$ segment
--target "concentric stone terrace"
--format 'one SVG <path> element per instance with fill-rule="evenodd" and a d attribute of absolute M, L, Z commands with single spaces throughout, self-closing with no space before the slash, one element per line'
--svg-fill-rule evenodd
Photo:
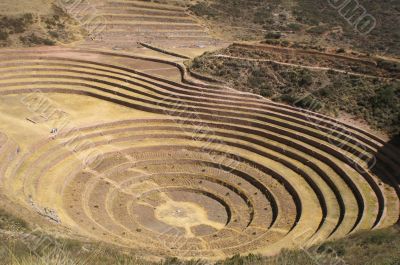
<path fill-rule="evenodd" d="M 184 8 L 172 5 L 163 4 L 147 1 L 123 0 L 102 0 L 100 1 L 88 0 L 74 2 L 80 5 L 74 4 L 69 1 L 63 1 L 72 4 L 66 5 L 66 9 L 72 13 L 89 11 L 97 13 L 88 15 L 97 16 L 92 22 L 88 21 L 88 30 L 93 32 L 95 36 L 90 36 L 87 41 L 81 44 L 81 47 L 92 48 L 101 48 L 130 49 L 137 46 L 137 42 L 143 42 L 170 49 L 195 48 L 214 47 L 219 41 L 212 37 L 196 18 L 190 16 Z"/>
<path fill-rule="evenodd" d="M 219 258 L 229 255 L 252 252 L 272 254 L 284 247 L 294 247 L 308 243 L 345 236 L 361 230 L 385 227 L 397 223 L 399 216 L 399 150 L 385 146 L 384 141 L 369 133 L 318 114 L 271 102 L 252 95 L 212 86 L 188 78 L 183 67 L 176 63 L 123 54 L 63 49 L 33 49 L 22 51 L 4 51 L 0 53 L 0 101 L 2 124 L 0 138 L 1 188 L 15 203 L 66 227 L 74 234 L 134 249 L 151 256 L 172 255 L 186 258 L 193 257 Z M 18 118 L 13 123 L 7 123 L 11 116 Z"/>

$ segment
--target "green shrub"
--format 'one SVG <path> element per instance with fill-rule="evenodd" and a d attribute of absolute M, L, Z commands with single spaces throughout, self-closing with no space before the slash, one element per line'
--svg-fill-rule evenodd
<path fill-rule="evenodd" d="M 262 8 L 258 8 L 254 15 L 253 22 L 257 24 L 263 24 L 265 23 L 267 18 L 270 17 L 271 10 L 269 8 L 265 8 L 266 7 Z"/>
<path fill-rule="evenodd" d="M 273 45 L 279 45 L 280 43 L 280 41 L 275 39 L 267 39 L 262 43 Z"/>
<path fill-rule="evenodd" d="M 388 70 L 388 71 L 397 73 L 400 72 L 400 63 L 396 62 L 390 62 L 382 60 L 378 60 L 378 67 L 382 68 L 383 69 Z"/>
<path fill-rule="evenodd" d="M 311 95 L 305 95 L 307 96 L 303 96 L 296 98 L 297 99 L 293 102 L 291 102 L 294 106 L 314 111 L 317 111 L 321 109 L 323 105 L 322 104 L 319 100 L 315 98 Z"/>
<path fill-rule="evenodd" d="M 383 107 L 393 107 L 395 104 L 396 100 L 396 89 L 399 93 L 400 91 L 400 90 L 397 86 L 397 90 L 394 84 L 382 87 L 377 93 L 376 96 L 371 98 L 371 102 L 372 106 L 376 108 Z"/>
<path fill-rule="evenodd" d="M 302 25 L 298 23 L 290 23 L 286 26 L 291 30 L 294 31 L 298 31 L 302 29 Z"/>
<path fill-rule="evenodd" d="M 338 48 L 336 51 L 336 53 L 344 53 L 347 51 L 343 48 Z"/>
<path fill-rule="evenodd" d="M 38 36 L 34 33 L 31 34 L 27 36 L 22 36 L 20 37 L 20 41 L 25 45 L 29 46 L 38 45 L 47 45 L 52 46 L 50 45 L 55 45 L 55 41 L 45 38 Z"/>
<path fill-rule="evenodd" d="M 6 31 L 11 34 L 15 34 L 22 33 L 26 31 L 27 27 L 33 23 L 33 15 L 29 13 L 28 13 L 18 17 L 4 17 L 6 16 L 1 17 L 0 22 L 0 27 L 2 31 Z"/>
<path fill-rule="evenodd" d="M 199 2 L 189 7 L 189 10 L 195 14 L 195 15 L 203 17 L 216 17 L 219 13 L 217 10 L 209 6 L 207 3 L 203 2 Z"/>
<path fill-rule="evenodd" d="M 301 87 L 308 86 L 312 84 L 313 83 L 313 79 L 311 75 L 310 71 L 306 70 L 303 70 L 299 72 L 297 84 Z"/>
<path fill-rule="evenodd" d="M 52 46 L 56 44 L 56 42 L 50 39 L 45 38 L 44 40 L 43 38 L 43 44 L 45 45 Z"/>
<path fill-rule="evenodd" d="M 56 39 L 60 37 L 59 36 L 58 32 L 50 30 L 49 32 L 48 30 L 49 35 L 52 37 Z"/>
<path fill-rule="evenodd" d="M 260 90 L 260 94 L 261 96 L 269 98 L 273 96 L 274 94 L 274 93 L 273 89 L 266 84 L 265 83 L 261 85 Z"/>
<path fill-rule="evenodd" d="M 312 27 L 307 30 L 306 32 L 314 35 L 320 35 L 324 33 L 329 30 L 329 26 L 325 25 L 321 25 L 313 27 Z"/>
<path fill-rule="evenodd" d="M 327 98 L 333 96 L 335 92 L 332 86 L 324 86 L 326 87 L 320 88 L 317 92 L 317 93 L 319 96 Z"/>
<path fill-rule="evenodd" d="M 8 39 L 9 35 L 6 31 L 4 31 L 0 30 L 0 41 L 4 41 Z"/>
<path fill-rule="evenodd" d="M 268 32 L 265 36 L 266 39 L 279 39 L 283 36 L 282 35 L 280 32 L 274 31 L 270 31 L 272 32 Z"/>

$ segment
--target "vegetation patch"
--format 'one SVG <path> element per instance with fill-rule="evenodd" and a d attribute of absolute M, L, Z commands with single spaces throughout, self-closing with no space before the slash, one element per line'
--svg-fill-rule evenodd
<path fill-rule="evenodd" d="M 305 249 L 295 250 L 282 250 L 278 256 L 268 257 L 251 254 L 247 256 L 236 255 L 230 258 L 212 263 L 202 260 L 195 260 L 185 261 L 170 256 L 160 261 L 148 261 L 141 258 L 134 252 L 121 250 L 106 244 L 83 242 L 71 239 L 55 237 L 38 231 L 22 234 L 18 236 L 9 236 L 0 232 L 0 259 L 4 264 L 15 265 L 45 265 L 49 264 L 56 265 L 79 264 L 124 265 L 243 265 L 290 265 L 339 264 L 364 265 L 387 264 L 400 264 L 400 232 L 398 226 L 370 232 L 361 232 L 344 239 L 328 242 Z"/>
<path fill-rule="evenodd" d="M 64 43 L 69 43 L 77 40 L 83 36 L 84 31 L 80 29 L 78 23 L 71 18 L 60 8 L 53 4 L 52 12 L 49 14 L 43 15 L 28 13 L 20 15 L 9 16 L 0 14 L 0 47 L 17 47 L 19 46 L 28 47 L 40 45 L 54 45 L 59 42 Z"/>
<path fill-rule="evenodd" d="M 267 0 L 254 0 L 250 1 L 240 0 L 229 1 L 219 0 L 199 0 L 188 9 L 198 16 L 211 22 L 211 27 L 215 29 L 222 28 L 224 33 L 230 35 L 233 39 L 252 40 L 264 40 L 270 44 L 278 37 L 288 41 L 298 43 L 305 46 L 340 47 L 354 48 L 360 51 L 368 53 L 377 53 L 400 56 L 400 34 L 397 29 L 400 22 L 400 17 L 398 13 L 400 9 L 400 3 L 396 1 L 388 1 L 380 2 L 368 0 L 359 0 L 360 5 L 376 19 L 377 23 L 375 28 L 367 35 L 360 34 L 341 14 L 326 1 L 312 0 L 299 1 Z"/>
<path fill-rule="evenodd" d="M 278 59 L 272 52 L 252 51 L 244 51 L 233 47 L 212 53 L 207 53 L 193 60 L 190 66 L 193 71 L 214 77 L 234 88 L 243 91 L 255 93 L 279 102 L 294 104 L 299 107 L 306 108 L 333 116 L 338 116 L 340 112 L 345 112 L 368 122 L 368 124 L 377 129 L 383 130 L 392 135 L 399 133 L 400 129 L 400 81 L 396 79 L 375 77 L 376 78 L 353 75 L 345 73 L 354 71 L 366 74 L 371 74 L 375 71 L 364 66 L 351 63 L 347 65 L 335 65 L 328 61 L 324 61 L 308 55 L 308 61 L 286 61 L 284 56 Z M 326 67 L 342 67 L 343 72 L 328 70 L 316 70 L 279 63 L 274 60 L 297 65 L 309 65 L 316 64 L 320 66 L 326 64 Z M 239 56 L 269 59 L 270 61 L 240 59 Z M 227 55 L 232 57 L 222 57 L 218 55 Z M 294 58 L 293 54 L 289 57 Z"/>
<path fill-rule="evenodd" d="M 269 1 L 261 0 L 234 0 L 232 1 L 217 0 L 213 1 L 199 1 L 188 8 L 192 13 L 207 20 L 211 21 L 214 29 L 218 31 L 218 28 L 221 27 L 223 32 L 224 37 L 246 40 L 251 39 L 261 39 L 264 33 L 263 25 L 273 16 L 272 11 L 276 9 L 280 1 L 278 0 Z"/>
<path fill-rule="evenodd" d="M 29 229 L 29 227 L 27 223 L 23 220 L 15 216 L 0 208 L 0 228 L 1 230 L 12 231 L 25 231 Z"/>
<path fill-rule="evenodd" d="M 396 1 L 386 1 L 380 2 L 368 0 L 361 0 L 357 2 L 365 8 L 365 10 L 377 20 L 377 26 L 367 35 L 363 35 L 354 30 L 354 27 L 350 24 L 341 16 L 337 10 L 330 6 L 329 1 L 307 0 L 305 1 L 296 1 L 297 5 L 293 12 L 298 22 L 308 25 L 312 34 L 318 35 L 318 38 L 324 37 L 326 41 L 332 44 L 339 43 L 337 44 L 346 45 L 346 42 L 360 50 L 367 52 L 373 52 L 400 55 L 400 32 L 397 30 L 400 19 L 398 13 L 400 9 L 400 2 Z M 334 31 L 334 29 L 340 27 L 340 31 Z"/>

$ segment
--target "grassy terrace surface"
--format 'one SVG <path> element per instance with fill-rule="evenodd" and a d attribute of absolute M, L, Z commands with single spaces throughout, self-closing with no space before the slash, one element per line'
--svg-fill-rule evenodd
<path fill-rule="evenodd" d="M 278 48 L 270 46 L 258 46 L 252 47 L 233 45 L 228 48 L 211 53 L 207 53 L 193 60 L 190 66 L 192 70 L 219 79 L 237 90 L 252 92 L 273 100 L 290 104 L 294 104 L 298 107 L 309 108 L 322 113 L 337 116 L 340 112 L 344 112 L 367 121 L 369 125 L 380 130 L 384 130 L 392 136 L 398 134 L 400 129 L 400 97 L 399 64 L 394 63 L 388 68 L 384 62 L 373 58 L 364 58 L 357 60 L 342 55 L 332 54 L 331 58 L 325 55 L 308 53 L 297 49 Z"/>
<path fill-rule="evenodd" d="M 9 10 L 12 3 L 8 0 L 0 8 L 7 17 L 0 20 L 4 45 L 43 47 L 0 49 L 0 210 L 0 248 L 0 264 L 141 264 L 146 265 L 233 264 L 306 264 L 398 264 L 400 255 L 398 245 L 400 206 L 400 151 L 395 139 L 389 142 L 355 124 L 347 123 L 325 115 L 346 112 L 362 117 L 378 128 L 384 127 L 393 135 L 398 132 L 399 99 L 399 64 L 393 59 L 340 51 L 333 54 L 263 45 L 238 44 L 195 59 L 189 71 L 182 61 L 206 50 L 216 50 L 222 43 L 204 25 L 212 28 L 223 22 L 232 29 L 217 37 L 271 38 L 283 44 L 300 34 L 311 38 L 320 31 L 328 42 L 333 24 L 313 25 L 313 21 L 300 21 L 299 16 L 308 19 L 312 14 L 303 14 L 310 2 L 243 0 L 196 2 L 165 0 L 84 0 L 74 7 L 87 15 L 79 16 L 66 6 L 54 6 L 50 0 L 34 0 L 24 3 L 33 14 L 26 14 L 20 4 L 14 13 Z M 75 29 L 85 31 L 85 38 L 72 44 L 49 47 L 70 40 L 69 18 L 77 19 Z M 84 20 L 95 15 L 104 27 L 96 34 L 90 31 L 95 27 Z M 223 81 L 214 83 L 190 70 L 205 73 Z M 286 25 L 295 32 L 282 37 Z M 32 6 L 43 4 L 41 11 Z"/>
<path fill-rule="evenodd" d="M 98 1 L 92 1 L 88 0 L 81 3 L 82 6 L 89 5 L 93 11 L 100 18 L 102 30 L 98 30 L 99 32 L 94 40 L 88 38 L 80 47 L 118 49 L 130 50 L 134 48 L 140 47 L 139 42 L 150 44 L 167 49 L 175 49 L 202 48 L 217 45 L 218 41 L 208 34 L 207 30 L 199 22 L 195 17 L 189 15 L 184 7 L 164 3 L 148 1 L 122 1 L 118 0 Z"/>
<path fill-rule="evenodd" d="M 11 50 L 1 54 L 1 99 L 13 103 L 13 109 L 2 108 L 3 120 L 10 116 L 18 118 L 14 124 L 7 124 L 1 138 L 2 150 L 3 190 L 11 200 L 50 221 L 68 228 L 70 234 L 131 249 L 146 256 L 178 256 L 182 258 L 201 257 L 219 259 L 239 253 L 277 254 L 284 248 L 295 248 L 302 244 L 340 238 L 359 231 L 387 227 L 396 223 L 399 217 L 398 198 L 398 151 L 377 137 L 357 128 L 339 123 L 328 117 L 261 99 L 254 95 L 202 84 L 187 78 L 181 65 L 162 60 L 114 53 L 56 48 L 24 50 L 22 54 Z M 58 116 L 70 115 L 78 130 L 60 129 L 57 135 L 49 135 L 48 129 L 61 126 Z M 39 103 L 43 97 L 55 103 L 62 112 L 48 113 L 49 107 Z M 94 150 L 101 150 L 101 161 L 89 157 Z M 97 122 L 93 110 L 103 117 L 103 122 Z M 29 132 L 18 126 L 29 127 L 30 138 L 23 135 Z M 373 156 L 377 159 L 370 171 Z M 88 164 L 82 165 L 81 158 Z"/>
<path fill-rule="evenodd" d="M 361 232 L 348 238 L 325 243 L 301 250 L 284 250 L 279 255 L 272 257 L 264 257 L 256 255 L 242 256 L 238 255 L 218 262 L 206 262 L 201 260 L 183 261 L 176 258 L 167 258 L 163 261 L 155 262 L 147 261 L 142 259 L 132 252 L 118 250 L 108 245 L 96 243 L 86 243 L 74 240 L 53 237 L 39 231 L 32 232 L 30 228 L 23 225 L 23 233 L 17 234 L 12 227 L 13 235 L 7 234 L 6 230 L 1 231 L 0 257 L 3 265 L 42 265 L 93 264 L 116 265 L 233 265 L 241 264 L 246 265 L 293 265 L 297 264 L 312 265 L 322 261 L 330 263 L 359 265 L 386 264 L 390 265 L 399 263 L 400 259 L 400 234 L 398 226 L 372 232 Z M 8 226 L 25 222 L 1 210 L 0 219 L 2 224 L 8 222 Z M 28 247 L 41 240 L 47 242 L 33 249 Z"/>

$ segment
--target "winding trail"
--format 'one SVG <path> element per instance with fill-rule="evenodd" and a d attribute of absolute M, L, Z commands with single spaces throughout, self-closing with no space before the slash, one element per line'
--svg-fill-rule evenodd
<path fill-rule="evenodd" d="M 274 60 L 266 59 L 259 59 L 244 57 L 239 57 L 221 54 L 215 54 L 217 55 L 213 55 L 210 57 L 222 58 L 226 58 L 231 59 L 248 61 L 253 62 L 263 62 L 272 63 L 280 65 L 293 67 L 307 69 L 315 71 L 331 71 L 344 74 L 361 77 L 368 78 L 387 80 L 392 80 L 395 78 L 390 78 L 371 75 L 357 73 L 355 72 L 351 72 L 339 69 L 332 68 L 328 67 L 310 66 L 305 65 L 297 64 L 282 62 Z"/>

